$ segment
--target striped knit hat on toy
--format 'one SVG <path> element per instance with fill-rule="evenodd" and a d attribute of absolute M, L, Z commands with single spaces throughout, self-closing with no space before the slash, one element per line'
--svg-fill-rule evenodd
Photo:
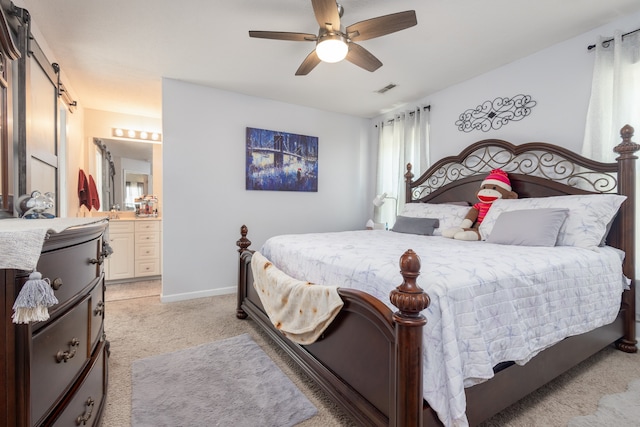
<path fill-rule="evenodd" d="M 493 169 L 490 173 L 481 184 L 482 186 L 487 185 L 496 185 L 508 191 L 512 191 L 511 183 L 508 177 L 507 173 L 500 169 Z"/>

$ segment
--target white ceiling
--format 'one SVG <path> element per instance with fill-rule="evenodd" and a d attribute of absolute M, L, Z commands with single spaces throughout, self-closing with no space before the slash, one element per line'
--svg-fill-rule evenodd
<path fill-rule="evenodd" d="M 15 3 L 26 8 L 52 51 L 77 99 L 86 108 L 161 118 L 161 78 L 165 77 L 274 100 L 364 117 L 373 117 L 490 70 L 640 10 L 640 0 L 340 0 L 345 9 L 342 25 L 405 10 L 416 10 L 418 24 L 414 28 L 359 43 L 383 62 L 383 67 L 371 73 L 345 61 L 337 64 L 320 63 L 308 76 L 294 76 L 300 63 L 314 47 L 314 43 L 249 38 L 248 30 L 261 30 L 318 33 L 310 0 L 79 0 L 22 0 Z M 384 94 L 375 92 L 392 82 L 396 88 Z"/>

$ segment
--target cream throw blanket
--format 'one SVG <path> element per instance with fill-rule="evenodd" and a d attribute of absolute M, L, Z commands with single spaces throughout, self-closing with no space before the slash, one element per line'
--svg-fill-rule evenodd
<path fill-rule="evenodd" d="M 315 342 L 336 316 L 344 304 L 339 295 L 336 287 L 319 285 L 295 279 L 287 275 L 276 267 L 259 252 L 255 252 L 252 257 L 251 266 L 254 279 L 254 287 L 257 291 L 268 316 L 274 326 L 293 342 L 305 345 Z"/>

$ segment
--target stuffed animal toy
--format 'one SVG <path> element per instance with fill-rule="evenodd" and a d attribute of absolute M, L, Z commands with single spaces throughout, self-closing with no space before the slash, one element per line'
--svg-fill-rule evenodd
<path fill-rule="evenodd" d="M 478 229 L 494 201 L 501 198 L 508 199 L 514 199 L 518 198 L 517 193 L 513 192 L 507 173 L 500 169 L 494 169 L 490 173 L 483 181 L 480 188 L 476 194 L 479 202 L 473 205 L 459 227 L 443 230 L 442 234 L 444 237 L 453 238 L 458 240 L 475 241 L 482 239 Z"/>

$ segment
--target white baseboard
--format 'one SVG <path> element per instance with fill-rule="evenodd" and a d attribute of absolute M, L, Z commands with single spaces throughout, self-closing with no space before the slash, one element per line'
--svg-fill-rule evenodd
<path fill-rule="evenodd" d="M 167 295 L 161 295 L 159 300 L 163 303 L 168 303 L 187 300 L 207 297 L 224 295 L 236 293 L 237 291 L 237 286 L 233 286 L 231 287 L 214 289 L 194 292 L 183 293 Z"/>

